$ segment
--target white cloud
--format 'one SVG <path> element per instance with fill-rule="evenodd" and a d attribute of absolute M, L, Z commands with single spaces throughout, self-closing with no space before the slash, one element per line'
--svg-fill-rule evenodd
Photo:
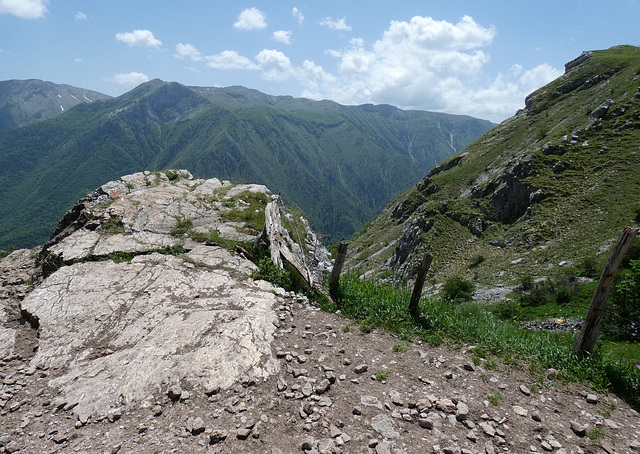
<path fill-rule="evenodd" d="M 554 68 L 545 63 L 524 72 L 519 79 L 519 83 L 528 94 L 563 74 L 562 70 Z"/>
<path fill-rule="evenodd" d="M 239 15 L 237 20 L 233 26 L 238 29 L 243 30 L 252 30 L 263 29 L 267 27 L 266 14 L 254 7 L 248 9 L 244 9 Z"/>
<path fill-rule="evenodd" d="M 328 17 L 320 22 L 320 24 L 329 28 L 342 31 L 351 31 L 352 27 L 346 24 L 346 18 L 336 19 L 331 18 L 333 17 Z"/>
<path fill-rule="evenodd" d="M 117 74 L 112 77 L 112 80 L 119 85 L 126 87 L 134 87 L 141 84 L 149 81 L 149 78 L 145 74 L 136 72 L 131 72 L 129 73 L 125 73 Z"/>
<path fill-rule="evenodd" d="M 491 58 L 482 49 L 491 43 L 497 32 L 493 27 L 482 27 L 469 16 L 464 16 L 457 24 L 435 20 L 429 17 L 416 16 L 409 21 L 393 21 L 380 39 L 370 45 L 361 39 L 352 39 L 348 47 L 342 50 L 333 50 L 328 53 L 337 59 L 338 75 L 336 79 L 325 77 L 320 87 L 315 89 L 325 97 L 348 104 L 369 102 L 394 104 L 401 107 L 471 114 L 496 121 L 511 115 L 522 106 L 525 95 L 559 75 L 558 71 L 548 65 L 543 65 L 527 71 L 515 64 L 508 76 L 500 74 L 486 86 L 478 85 L 488 78 L 482 73 Z"/>
<path fill-rule="evenodd" d="M 274 32 L 273 31 L 272 37 L 275 41 L 284 44 L 291 44 L 291 41 L 292 31 L 289 31 L 279 30 Z"/>
<path fill-rule="evenodd" d="M 204 60 L 198 49 L 192 45 L 187 43 L 187 44 L 180 43 L 176 45 L 176 51 L 173 56 L 179 59 L 187 59 L 193 61 L 199 61 Z"/>
<path fill-rule="evenodd" d="M 335 71 L 327 70 L 309 59 L 301 63 L 292 62 L 284 52 L 265 48 L 251 59 L 229 50 L 213 56 L 202 56 L 208 67 L 226 70 L 246 70 L 257 71 L 263 79 L 287 83 L 287 91 L 291 91 L 292 81 L 300 85 L 300 95 L 314 99 L 330 99 L 344 104 L 387 103 L 403 108 L 427 110 L 470 115 L 498 122 L 512 115 L 523 106 L 525 97 L 531 92 L 562 74 L 562 70 L 543 64 L 528 69 L 517 63 L 502 73 L 488 74 L 486 70 L 491 57 L 486 50 L 498 32 L 493 27 L 480 25 L 469 16 L 465 16 L 456 23 L 435 20 L 429 17 L 416 16 L 409 21 L 392 21 L 377 41 L 371 43 L 355 37 L 342 49 L 325 51 L 335 59 Z M 176 57 L 188 58 L 201 56 L 194 48 L 185 48 L 176 53 Z"/>
<path fill-rule="evenodd" d="M 304 20 L 304 16 L 301 12 L 297 7 L 293 7 L 291 15 L 298 20 L 299 25 L 303 25 L 302 24 Z"/>
<path fill-rule="evenodd" d="M 262 77 L 269 80 L 288 80 L 295 76 L 296 71 L 289 58 L 281 51 L 264 49 L 255 56 L 256 60 L 262 73 Z"/>
<path fill-rule="evenodd" d="M 87 15 L 84 13 L 79 11 L 79 13 L 78 11 L 74 17 L 74 19 L 79 21 L 88 19 Z"/>
<path fill-rule="evenodd" d="M 204 57 L 207 62 L 207 66 L 216 69 L 235 70 L 239 69 L 244 70 L 256 70 L 260 68 L 248 58 L 240 55 L 236 52 L 227 50 L 215 55 Z"/>
<path fill-rule="evenodd" d="M 0 14 L 10 14 L 25 19 L 35 19 L 43 17 L 47 11 L 48 0 L 0 0 Z"/>
<path fill-rule="evenodd" d="M 119 41 L 121 41 L 127 44 L 131 47 L 150 47 L 157 48 L 162 45 L 161 41 L 155 38 L 152 32 L 148 30 L 135 30 L 132 32 L 117 33 L 115 37 Z"/>

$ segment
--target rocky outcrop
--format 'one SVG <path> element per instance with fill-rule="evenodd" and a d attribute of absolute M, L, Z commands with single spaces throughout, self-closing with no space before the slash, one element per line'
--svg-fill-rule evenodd
<path fill-rule="evenodd" d="M 530 196 L 537 190 L 525 182 L 524 179 L 531 175 L 531 162 L 526 160 L 506 170 L 497 181 L 498 185 L 491 196 L 490 201 L 496 213 L 496 219 L 502 222 L 513 223 L 524 214 L 531 203 Z"/>
<path fill-rule="evenodd" d="M 468 154 L 466 151 L 438 165 L 433 167 L 427 174 L 427 178 L 431 177 L 441 172 L 446 171 L 458 165 Z"/>
<path fill-rule="evenodd" d="M 402 228 L 402 234 L 395 247 L 395 254 L 391 262 L 391 268 L 399 275 L 406 279 L 413 277 L 417 272 L 417 265 L 408 261 L 409 257 L 416 252 L 417 247 L 423 242 L 422 235 L 430 230 L 433 226 L 433 221 L 426 218 L 424 207 L 421 207 L 413 218 L 409 221 L 405 222 Z"/>
<path fill-rule="evenodd" d="M 592 58 L 592 52 L 588 51 L 584 51 L 576 58 L 565 64 L 565 73 L 588 61 Z"/>
<path fill-rule="evenodd" d="M 57 371 L 48 382 L 59 394 L 54 405 L 71 409 L 78 414 L 104 416 L 114 409 L 128 407 L 162 394 L 173 385 L 211 395 L 245 380 L 262 380 L 280 370 L 270 350 L 277 321 L 275 310 L 286 293 L 265 281 L 251 279 L 256 265 L 243 255 L 230 250 L 230 245 L 253 241 L 260 227 L 251 221 L 272 197 L 266 187 L 259 185 L 235 185 L 215 179 L 195 180 L 186 170 L 160 173 L 137 173 L 106 184 L 78 202 L 65 216 L 38 257 L 48 276 L 20 304 L 22 312 L 38 332 L 37 349 L 29 365 L 34 369 Z M 318 262 L 328 265 L 328 253 L 316 241 L 311 248 L 306 243 L 316 240 L 312 232 L 306 231 L 301 234 L 303 242 L 294 253 L 304 262 L 306 252 L 317 259 L 308 267 L 317 268 Z M 1 345 L 3 358 L 12 354 L 11 332 L 3 331 Z"/>

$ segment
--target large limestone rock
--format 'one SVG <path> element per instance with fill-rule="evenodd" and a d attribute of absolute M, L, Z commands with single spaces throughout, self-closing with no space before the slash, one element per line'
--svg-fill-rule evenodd
<path fill-rule="evenodd" d="M 258 232 L 259 226 L 237 220 L 248 218 L 271 199 L 270 191 L 259 185 L 234 185 L 214 179 L 198 181 L 185 171 L 166 173 L 138 173 L 107 184 L 81 200 L 64 218 L 39 256 L 48 277 L 22 301 L 22 311 L 39 329 L 39 344 L 30 366 L 53 371 L 49 385 L 60 392 L 59 405 L 65 405 L 79 414 L 106 414 L 110 408 L 134 404 L 167 391 L 173 385 L 206 393 L 229 387 L 247 377 L 258 380 L 277 372 L 279 366 L 270 349 L 277 320 L 274 310 L 283 294 L 267 282 L 250 278 L 255 265 L 246 258 L 217 244 L 254 239 Z M 246 217 L 237 214 L 250 209 Z"/>
<path fill-rule="evenodd" d="M 129 263 L 100 262 L 80 263 L 63 267 L 49 277 L 23 301 L 23 308 L 39 320 L 40 346 L 32 362 L 32 366 L 66 370 L 65 374 L 49 383 L 60 390 L 66 403 L 78 404 L 77 411 L 90 414 L 104 412 L 111 406 L 141 401 L 151 394 L 161 393 L 173 384 L 186 384 L 206 392 L 230 386 L 246 374 L 258 379 L 278 371 L 270 347 L 276 319 L 273 308 L 278 299 L 267 282 L 248 279 L 249 261 L 235 257 L 220 247 L 198 246 L 182 257 L 154 253 L 136 257 Z"/>

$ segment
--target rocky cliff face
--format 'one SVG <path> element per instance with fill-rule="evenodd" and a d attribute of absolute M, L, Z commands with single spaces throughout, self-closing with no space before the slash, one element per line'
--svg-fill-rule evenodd
<path fill-rule="evenodd" d="M 257 185 L 235 185 L 215 179 L 197 180 L 184 170 L 164 173 L 137 173 L 104 185 L 80 201 L 67 213 L 37 258 L 45 277 L 20 302 L 21 314 L 38 330 L 37 349 L 29 364 L 32 369 L 58 371 L 48 384 L 56 391 L 55 405 L 71 408 L 78 414 L 97 417 L 117 408 L 140 404 L 176 385 L 210 394 L 247 380 L 260 380 L 278 371 L 279 367 L 272 354 L 271 345 L 277 320 L 275 310 L 285 293 L 265 281 L 250 279 L 257 266 L 244 256 L 227 249 L 234 242 L 252 241 L 259 232 L 250 221 L 241 221 L 255 217 L 272 196 L 265 186 Z M 2 357 L 11 357 L 16 352 L 16 330 L 4 329 L 0 334 Z M 316 242 L 312 231 L 302 235 L 312 243 L 300 248 L 328 266 L 327 252 Z M 28 271 L 33 256 L 18 256 Z"/>

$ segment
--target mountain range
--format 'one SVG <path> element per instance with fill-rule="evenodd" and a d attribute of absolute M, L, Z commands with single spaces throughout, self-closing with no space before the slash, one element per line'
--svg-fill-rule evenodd
<path fill-rule="evenodd" d="M 361 273 L 405 281 L 414 276 L 425 253 L 433 254 L 431 273 L 440 280 L 447 277 L 464 277 L 481 283 L 516 282 L 524 275 L 539 277 L 562 273 L 562 269 L 587 263 L 604 265 L 612 246 L 625 226 L 637 226 L 640 221 L 640 47 L 616 46 L 610 49 L 585 52 L 567 64 L 563 75 L 528 96 L 524 108 L 460 152 L 431 169 L 425 178 L 390 204 L 351 243 L 348 267 Z"/>
<path fill-rule="evenodd" d="M 10 130 L 28 125 L 37 121 L 53 118 L 80 103 L 109 99 L 112 97 L 97 92 L 76 87 L 37 80 L 14 80 L 0 81 L 0 138 L 4 137 Z"/>
<path fill-rule="evenodd" d="M 0 85 L 11 97 L 0 106 L 5 114 L 0 118 L 0 131 L 5 131 L 0 143 L 0 248 L 33 246 L 47 241 L 57 221 L 74 202 L 100 185 L 123 175 L 144 170 L 183 168 L 202 178 L 216 177 L 233 181 L 263 184 L 306 213 L 316 230 L 334 239 L 349 237 L 394 198 L 414 185 L 431 168 L 468 145 L 493 127 L 492 123 L 470 117 L 420 111 L 404 111 L 388 105 L 345 106 L 329 101 L 315 101 L 284 96 L 272 96 L 242 87 L 189 87 L 176 83 L 153 80 L 115 98 L 40 81 L 8 81 Z M 65 105 L 60 100 L 73 100 Z"/>

